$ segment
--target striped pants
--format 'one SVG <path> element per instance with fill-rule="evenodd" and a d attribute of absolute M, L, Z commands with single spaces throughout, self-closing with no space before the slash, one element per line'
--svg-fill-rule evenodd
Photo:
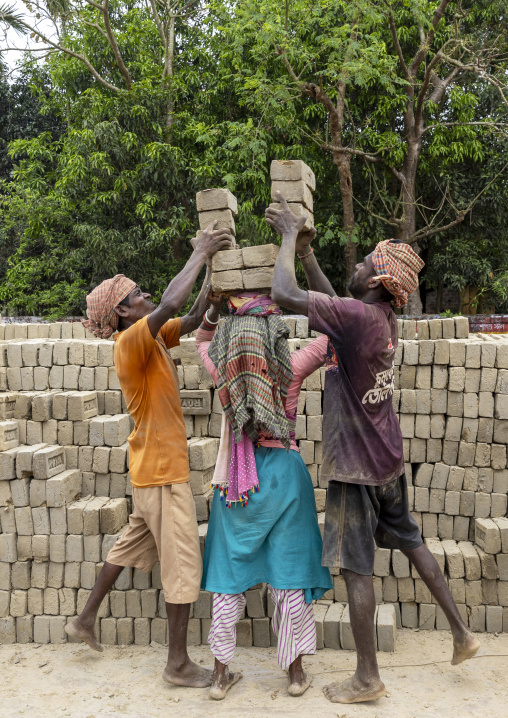
<path fill-rule="evenodd" d="M 272 619 L 272 627 L 278 639 L 278 664 L 283 669 L 287 669 L 300 654 L 308 655 L 316 653 L 316 631 L 312 604 L 305 603 L 303 589 L 289 590 L 269 588 L 274 606 L 274 613 Z M 240 619 L 246 604 L 245 594 L 222 594 L 214 593 L 212 620 L 208 640 L 214 657 L 222 663 L 227 665 L 232 661 L 236 645 L 236 625 Z"/>

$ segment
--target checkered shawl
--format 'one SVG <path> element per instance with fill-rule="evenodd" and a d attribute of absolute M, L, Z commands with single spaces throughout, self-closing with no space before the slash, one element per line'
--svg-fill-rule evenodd
<path fill-rule="evenodd" d="M 289 451 L 290 445 L 290 428 L 283 403 L 293 377 L 287 338 L 289 331 L 279 315 L 271 314 L 265 317 L 250 315 L 241 316 L 235 315 L 228 317 L 216 333 L 210 345 L 208 353 L 217 370 L 219 398 L 237 444 L 242 441 L 244 431 L 252 441 L 256 441 L 261 430 L 279 439 Z"/>
<path fill-rule="evenodd" d="M 87 314 L 88 320 L 84 320 L 83 323 L 86 328 L 100 338 L 106 339 L 112 335 L 116 330 L 118 326 L 118 316 L 113 309 L 137 286 L 135 282 L 121 274 L 117 274 L 113 278 L 105 280 L 90 293 L 86 296 L 87 306 Z"/>
<path fill-rule="evenodd" d="M 384 240 L 377 245 L 373 253 L 373 263 L 378 279 L 394 297 L 394 303 L 396 307 L 402 307 L 407 303 L 409 293 L 413 292 L 419 286 L 418 273 L 424 267 L 424 262 L 407 243 L 395 243 L 391 240 Z"/>

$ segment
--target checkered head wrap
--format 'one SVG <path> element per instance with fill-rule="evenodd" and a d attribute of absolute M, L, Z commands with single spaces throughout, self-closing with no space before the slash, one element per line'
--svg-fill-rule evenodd
<path fill-rule="evenodd" d="M 83 323 L 86 328 L 100 338 L 107 339 L 117 330 L 119 317 L 113 309 L 137 286 L 135 282 L 121 274 L 118 274 L 112 278 L 105 280 L 90 293 L 86 296 L 87 306 L 87 314 L 88 320 L 84 320 Z"/>
<path fill-rule="evenodd" d="M 418 275 L 425 263 L 414 250 L 408 244 L 391 240 L 384 240 L 377 245 L 373 253 L 373 265 L 378 276 L 376 277 L 390 293 L 394 295 L 394 303 L 396 307 L 402 307 L 407 303 L 409 293 L 413 292 L 419 286 Z"/>

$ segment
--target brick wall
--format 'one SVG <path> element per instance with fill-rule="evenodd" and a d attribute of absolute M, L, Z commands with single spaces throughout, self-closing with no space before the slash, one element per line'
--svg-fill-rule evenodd
<path fill-rule="evenodd" d="M 65 623 L 83 607 L 107 553 L 122 531 L 132 506 L 127 439 L 132 427 L 113 364 L 113 342 L 93 339 L 79 323 L 0 325 L 0 642 L 66 642 Z M 399 321 L 400 342 L 396 357 L 393 402 L 402 427 L 411 509 L 429 547 L 443 570 L 463 617 L 475 631 L 508 632 L 508 477 L 506 447 L 508 436 L 508 336 L 468 335 L 467 318 L 442 320 Z M 197 353 L 193 337 L 185 337 L 172 353 L 180 362 L 178 373 L 188 438 L 191 484 L 196 504 L 202 548 L 205 543 L 212 494 L 210 488 L 220 435 L 220 403 Z M 373 581 L 379 606 L 376 619 L 379 650 L 394 650 L 397 626 L 446 629 L 447 621 L 413 568 L 399 551 L 377 550 Z M 126 568 L 101 607 L 97 629 L 104 644 L 167 643 L 167 622 L 158 566 L 150 575 Z M 319 522 L 323 528 L 327 484 L 321 481 L 323 368 L 309 377 L 303 385 L 298 407 L 297 438 L 314 485 Z M 344 578 L 334 575 L 334 589 L 314 606 L 319 646 L 353 648 Z M 267 646 L 275 643 L 269 624 L 272 605 L 265 585 L 250 589 L 245 616 L 239 624 L 238 644 Z M 190 644 L 205 643 L 211 616 L 211 596 L 204 591 L 192 609 L 189 636 Z M 292 351 L 311 341 L 306 317 L 286 317 Z"/>

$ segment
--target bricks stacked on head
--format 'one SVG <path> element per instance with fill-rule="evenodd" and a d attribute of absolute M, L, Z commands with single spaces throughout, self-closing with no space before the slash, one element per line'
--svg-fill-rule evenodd
<path fill-rule="evenodd" d="M 270 206 L 276 209 L 280 209 L 280 204 L 277 200 L 277 190 L 281 193 L 296 216 L 306 216 L 306 223 L 301 231 L 308 232 L 314 227 L 313 204 L 312 193 L 315 189 L 315 176 L 311 169 L 301 160 L 273 160 L 271 164 L 271 172 L 272 186 L 271 197 L 273 202 Z"/>
<path fill-rule="evenodd" d="M 217 253 L 212 260 L 212 288 L 214 292 L 228 292 L 233 293 L 241 291 L 263 291 L 267 293 L 271 290 L 274 264 L 280 248 L 273 244 L 267 244 L 243 248 L 234 251 L 228 250 Z"/>
<path fill-rule="evenodd" d="M 232 244 L 231 249 L 234 249 L 236 245 L 235 239 L 236 231 L 234 217 L 237 213 L 237 201 L 235 196 L 226 188 L 215 188 L 201 191 L 196 194 L 196 202 L 199 215 L 199 224 L 200 230 L 197 235 L 198 238 L 205 229 L 214 221 L 216 221 L 215 229 L 229 229 L 232 235 Z"/>
<path fill-rule="evenodd" d="M 212 288 L 214 292 L 226 292 L 251 291 L 268 292 L 272 287 L 273 268 L 279 249 L 276 244 L 267 244 L 217 253 L 212 261 Z M 301 231 L 308 231 L 314 227 L 312 192 L 315 188 L 315 178 L 311 169 L 301 160 L 278 161 L 274 160 L 271 165 L 272 199 L 277 199 L 276 191 L 280 191 L 290 204 L 292 211 L 298 216 L 306 216 L 306 223 Z M 279 209 L 281 205 L 277 202 L 271 205 Z"/>
<path fill-rule="evenodd" d="M 234 217 L 237 213 L 237 201 L 235 197 L 227 188 L 215 188 L 201 191 L 196 194 L 196 200 L 199 217 L 200 230 L 197 235 L 198 239 L 201 234 L 213 221 L 218 221 L 214 229 L 229 229 L 232 234 L 232 243 L 231 248 L 220 253 L 224 255 L 229 255 L 229 261 L 224 260 L 220 269 L 216 269 L 212 263 L 212 288 L 214 292 L 237 291 L 243 288 L 241 273 L 241 250 L 237 250 L 235 238 L 236 232 Z M 214 276 L 219 272 L 223 272 L 218 276 Z"/>

